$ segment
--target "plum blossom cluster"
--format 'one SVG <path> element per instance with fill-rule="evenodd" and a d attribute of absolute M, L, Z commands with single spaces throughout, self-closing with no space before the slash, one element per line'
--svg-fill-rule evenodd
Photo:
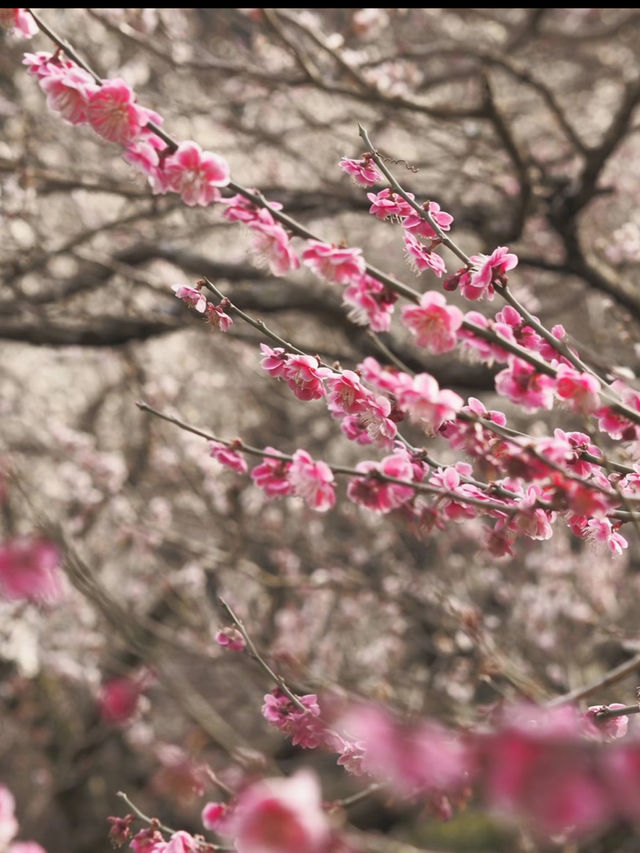
<path fill-rule="evenodd" d="M 620 553 L 627 544 L 620 532 L 620 504 L 640 498 L 640 467 L 611 471 L 587 434 L 562 432 L 537 440 L 508 431 L 505 416 L 471 397 L 467 403 L 429 374 L 386 369 L 370 358 L 357 371 L 338 371 L 322 366 L 316 357 L 263 345 L 262 367 L 305 401 L 323 399 L 347 436 L 360 444 L 378 444 L 387 454 L 381 461 L 365 460 L 357 465 L 346 494 L 375 513 L 401 512 L 423 530 L 484 515 L 491 519 L 486 545 L 496 557 L 511 553 L 517 536 L 546 540 L 559 513 L 576 534 Z M 476 783 L 491 810 L 525 821 L 546 837 L 566 832 L 580 838 L 616 819 L 640 820 L 640 747 L 634 738 L 605 751 L 599 741 L 625 737 L 628 718 L 605 716 L 614 706 L 595 706 L 580 718 L 571 710 L 511 709 L 493 729 L 457 735 L 429 721 L 399 722 L 388 713 L 372 707 L 361 708 L 340 722 L 344 735 L 324 726 L 316 694 L 292 698 L 278 689 L 265 697 L 263 716 L 299 746 L 334 750 L 344 768 L 380 779 L 400 797 L 425 797 L 443 816 L 466 797 L 469 786 Z M 577 414 L 595 416 L 601 428 L 616 440 L 638 440 L 640 394 L 619 381 L 609 386 L 623 405 L 602 405 L 603 383 L 568 355 L 562 327 L 542 336 L 510 305 L 493 318 L 452 307 L 441 293 L 425 293 L 401 317 L 418 344 L 436 353 L 450 352 L 459 341 L 482 360 L 507 365 L 496 377 L 496 391 L 525 410 L 550 409 L 558 398 Z M 145 172 L 155 193 L 176 192 L 190 207 L 222 201 L 220 189 L 230 183 L 227 162 L 191 141 L 172 146 L 153 130 L 162 117 L 137 104 L 134 92 L 120 79 L 101 81 L 59 53 L 26 54 L 25 62 L 47 96 L 47 104 L 71 125 L 89 125 L 100 136 L 125 148 L 125 160 Z M 229 804 L 209 803 L 202 824 L 232 839 L 239 853 L 334 852 L 341 844 L 327 821 L 316 780 L 308 773 L 287 780 L 264 780 L 248 786 Z M 284 275 L 304 265 L 321 279 L 342 286 L 353 317 L 380 332 L 388 329 L 396 294 L 368 272 L 361 250 L 310 239 L 300 259 L 290 246 L 291 235 L 275 216 L 281 205 L 257 205 L 241 194 L 225 201 L 225 218 L 245 225 L 253 236 L 252 254 L 275 275 Z M 372 215 L 401 223 L 407 257 L 417 273 L 429 269 L 440 278 L 448 271 L 437 250 L 454 219 L 435 202 L 425 202 L 422 214 L 399 193 L 386 189 L 369 195 Z M 288 458 L 269 446 L 262 462 L 251 471 L 252 480 L 270 497 L 296 495 L 317 511 L 329 510 L 335 502 L 334 472 L 301 448 Z M 56 600 L 60 589 L 52 546 L 41 540 L 14 540 L 0 548 L 0 592 L 9 599 Z M 472 300 L 493 299 L 519 260 L 502 245 L 489 255 L 472 255 L 468 264 L 443 280 L 443 288 Z M 206 849 L 199 837 L 176 831 L 167 840 L 155 823 L 133 835 L 132 818 L 112 818 L 112 838 L 140 853 L 184 853 Z M 399 441 L 397 424 L 405 417 L 430 436 L 440 435 L 472 458 L 484 483 L 466 461 L 445 467 L 427 463 L 425 453 Z M 134 714 L 139 695 L 136 685 L 115 680 L 104 685 L 102 714 L 115 723 Z M 199 288 L 175 287 L 176 295 L 224 331 L 231 324 L 223 303 L 212 306 Z M 210 442 L 210 456 L 240 474 L 249 473 L 241 442 Z M 343 160 L 341 167 L 363 185 L 370 186 L 382 176 L 370 153 L 359 161 Z M 17 828 L 11 803 L 0 793 L 0 822 L 4 812 L 4 845 L 12 841 Z M 33 22 L 26 10 L 13 10 L 0 21 L 27 34 Z M 245 638 L 226 628 L 215 637 L 221 646 L 240 651 Z"/>
<path fill-rule="evenodd" d="M 404 242 L 406 258 L 411 268 L 418 274 L 429 268 L 439 278 L 447 271 L 444 260 L 435 250 L 440 244 L 442 239 L 431 223 L 429 219 L 443 232 L 449 231 L 454 220 L 452 215 L 442 210 L 437 202 L 430 201 L 424 204 L 423 208 L 429 218 L 423 216 L 401 195 L 392 189 L 386 188 L 378 193 L 368 193 L 367 196 L 371 204 L 369 212 L 380 220 L 390 220 L 400 223 L 404 230 Z M 415 201 L 414 194 L 406 193 L 408 197 Z M 428 242 L 417 239 L 422 238 Z"/>
<path fill-rule="evenodd" d="M 307 451 L 299 449 L 291 456 L 285 456 L 272 447 L 266 447 L 263 452 L 264 456 L 263 461 L 252 469 L 251 477 L 255 484 L 270 497 L 294 496 L 303 498 L 310 507 L 320 512 L 328 511 L 335 503 L 335 479 L 331 468 L 322 461 L 313 459 Z M 247 473 L 248 466 L 246 461 L 234 447 L 221 442 L 211 441 L 210 446 L 211 455 L 224 465 L 241 474 Z"/>
<path fill-rule="evenodd" d="M 232 318 L 225 311 L 230 307 L 230 302 L 226 297 L 217 305 L 207 299 L 202 290 L 205 281 L 201 280 L 196 287 L 176 284 L 171 287 L 177 298 L 199 313 L 204 315 L 208 323 L 223 332 L 227 332 L 233 322 Z"/>
<path fill-rule="evenodd" d="M 345 853 L 352 849 L 345 844 L 339 831 L 333 827 L 323 805 L 320 786 L 315 774 L 307 770 L 300 770 L 289 778 L 265 778 L 246 785 L 230 803 L 208 802 L 202 810 L 203 827 L 233 842 L 233 849 L 240 853 Z M 157 820 L 152 820 L 150 825 L 134 833 L 135 816 L 130 814 L 124 817 L 110 817 L 110 839 L 114 845 L 120 846 L 127 842 L 134 853 L 209 853 L 217 848 L 210 844 L 201 836 L 182 831 L 174 832 L 166 840 Z M 32 853 L 27 850 L 14 853 Z"/>
<path fill-rule="evenodd" d="M 382 174 L 375 163 L 370 152 L 366 152 L 361 159 L 357 160 L 344 157 L 341 159 L 339 165 L 342 170 L 351 176 L 356 184 L 363 186 L 370 186 L 384 181 Z"/>
<path fill-rule="evenodd" d="M 7 853 L 46 853 L 43 847 L 35 841 L 20 841 L 16 839 L 19 829 L 19 823 L 15 815 L 15 800 L 13 794 L 4 784 L 0 783 L 0 848 Z"/>
<path fill-rule="evenodd" d="M 320 278 L 328 282 L 345 286 L 343 297 L 345 303 L 349 308 L 349 316 L 355 322 L 362 325 L 370 325 L 374 331 L 389 331 L 391 318 L 397 295 L 376 278 L 367 272 L 361 249 L 338 246 L 315 240 L 310 240 L 302 255 L 303 263 Z"/>
<path fill-rule="evenodd" d="M 289 737 L 307 748 L 321 747 L 340 753 L 339 763 L 345 765 L 354 754 L 358 759 L 350 764 L 349 771 L 374 777 L 400 797 L 426 801 L 441 818 L 451 816 L 456 805 L 468 799 L 473 785 L 491 811 L 511 820 L 523 821 L 540 837 L 551 837 L 562 833 L 578 838 L 600 829 L 616 818 L 639 821 L 640 745 L 637 738 L 627 738 L 628 718 L 622 705 L 593 706 L 582 714 L 570 707 L 547 709 L 531 706 L 506 707 L 490 729 L 476 728 L 459 735 L 429 720 L 401 721 L 386 710 L 374 705 L 357 705 L 338 718 L 337 726 L 342 734 L 327 728 L 323 737 L 316 695 L 303 697 L 309 713 L 303 713 L 276 691 L 266 697 L 263 715 Z M 622 739 L 620 745 L 604 747 L 606 743 Z M 619 716 L 607 716 L 607 712 L 617 712 Z"/>
<path fill-rule="evenodd" d="M 73 125 L 89 125 L 99 136 L 124 148 L 124 160 L 145 173 L 155 193 L 179 193 L 184 203 L 190 206 L 206 206 L 221 199 L 220 188 L 229 184 L 230 174 L 227 162 L 217 154 L 203 150 L 195 141 L 181 142 L 175 151 L 150 128 L 162 124 L 162 117 L 155 112 L 138 104 L 135 94 L 129 85 L 121 78 L 99 80 L 58 51 L 54 54 L 43 52 L 25 54 L 24 63 L 37 80 L 47 97 L 47 106 L 64 120 Z"/>
<path fill-rule="evenodd" d="M 374 358 L 368 358 L 354 371 L 338 371 L 320 366 L 318 359 L 263 345 L 263 366 L 270 375 L 286 381 L 300 400 L 326 399 L 330 413 L 339 420 L 346 437 L 361 444 L 376 444 L 393 452 L 379 463 L 370 459 L 356 464 L 346 495 L 354 502 L 375 512 L 387 513 L 402 507 L 407 521 L 421 529 L 485 515 L 495 520 L 486 530 L 487 546 L 494 556 L 512 555 L 517 538 L 548 539 L 558 514 L 562 514 L 571 530 L 582 538 L 605 544 L 617 554 L 628 544 L 619 531 L 621 521 L 607 517 L 625 497 L 634 498 L 640 490 L 639 478 L 632 471 L 625 477 L 604 472 L 602 456 L 586 435 L 557 430 L 553 438 L 532 440 L 508 430 L 503 412 L 488 412 L 480 401 L 472 397 L 467 404 L 451 390 L 441 389 L 433 376 L 425 373 L 413 376 L 396 369 L 384 369 Z M 335 500 L 333 475 L 327 464 L 316 462 L 304 451 L 297 450 L 294 461 L 267 447 L 265 454 L 275 454 L 253 470 L 252 479 L 271 497 L 295 494 L 304 498 L 309 505 L 324 512 Z M 471 464 L 461 461 L 452 466 L 429 471 L 420 451 L 411 451 L 397 438 L 397 423 L 406 416 L 430 435 L 443 435 L 454 449 L 463 450 L 485 471 L 491 471 L 490 484 L 475 478 Z M 240 474 L 246 471 L 246 462 L 233 449 L 223 445 L 213 454 Z M 363 386 L 364 379 L 380 394 Z"/>
<path fill-rule="evenodd" d="M 444 280 L 443 285 L 446 290 L 453 291 L 459 287 L 463 295 L 469 300 L 478 300 L 484 297 L 490 300 L 494 297 L 495 290 L 494 285 L 499 284 L 505 285 L 507 280 L 506 273 L 517 267 L 518 257 L 502 246 L 497 248 L 489 255 L 479 254 L 471 256 L 472 268 L 464 267 Z"/>

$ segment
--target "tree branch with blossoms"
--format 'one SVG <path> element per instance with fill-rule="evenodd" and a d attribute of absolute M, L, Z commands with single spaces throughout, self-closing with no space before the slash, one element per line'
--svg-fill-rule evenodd
<path fill-rule="evenodd" d="M 9 10 L 8 22 L 28 37 L 38 29 L 57 45 L 54 53 L 27 53 L 24 62 L 46 96 L 48 107 L 70 125 L 91 127 L 102 140 L 119 145 L 126 162 L 145 176 L 154 195 L 175 194 L 187 208 L 218 208 L 225 223 L 242 225 L 251 236 L 250 254 L 275 277 L 292 276 L 302 268 L 341 293 L 350 317 L 377 335 L 388 332 L 399 301 L 398 323 L 418 350 L 440 355 L 467 351 L 487 366 L 504 365 L 496 377 L 495 391 L 519 411 L 550 411 L 560 403 L 589 424 L 584 432 L 556 429 L 553 435 L 531 434 L 508 427 L 506 414 L 440 385 L 431 373 L 408 370 L 398 358 L 390 366 L 371 358 L 345 368 L 321 361 L 304 346 L 305 328 L 295 342 L 244 311 L 204 276 L 193 286 L 174 284 L 174 293 L 221 334 L 228 330 L 235 314 L 275 346 L 261 343 L 260 365 L 269 379 L 287 389 L 314 414 L 322 403 L 350 443 L 348 457 L 367 456 L 351 464 L 328 464 L 302 446 L 291 453 L 239 439 L 225 439 L 147 402 L 137 402 L 139 410 L 209 442 L 209 456 L 239 475 L 249 474 L 248 456 L 258 460 L 249 477 L 268 499 L 299 498 L 306 518 L 336 506 L 336 475 L 347 477 L 346 497 L 360 508 L 393 518 L 423 539 L 436 528 L 479 528 L 490 558 L 513 555 L 518 540 L 547 541 L 559 516 L 577 538 L 602 543 L 617 556 L 629 545 L 620 530 L 624 522 L 637 524 L 640 471 L 598 446 L 604 437 L 618 447 L 640 439 L 640 392 L 579 356 L 561 325 L 549 329 L 514 295 L 508 278 L 519 258 L 504 245 L 487 254 L 468 255 L 449 234 L 455 219 L 431 199 L 421 203 L 397 180 L 361 124 L 360 135 L 368 149 L 359 160 L 344 157 L 339 166 L 361 186 L 388 185 L 368 195 L 371 216 L 400 226 L 405 254 L 414 270 L 442 280 L 443 290 L 476 303 L 500 295 L 506 305 L 494 316 L 460 309 L 437 290 L 419 290 L 368 263 L 361 248 L 328 242 L 284 210 L 283 205 L 237 183 L 225 158 L 192 140 L 179 141 L 165 131 L 161 114 L 140 105 L 132 88 L 122 78 L 103 79 L 32 10 Z M 246 648 L 277 686 L 264 700 L 262 716 L 301 749 L 330 751 L 348 774 L 368 780 L 364 791 L 337 800 L 346 807 L 382 789 L 398 803 L 422 804 L 431 814 L 447 819 L 463 809 L 472 797 L 491 813 L 506 814 L 543 839 L 593 837 L 615 823 L 639 821 L 640 748 L 626 728 L 638 705 L 607 703 L 579 712 L 564 705 L 608 686 L 634 671 L 636 658 L 592 684 L 561 696 L 546 708 L 531 705 L 468 709 L 464 726 L 397 712 L 370 702 L 294 693 L 258 648 L 234 610 L 217 595 L 234 626 L 217 634 L 218 644 L 231 652 Z M 200 819 L 205 829 L 232 841 L 238 851 L 340 853 L 358 848 L 324 801 L 316 774 L 304 767 L 283 778 L 238 757 L 244 742 L 183 675 L 157 660 L 159 671 L 188 714 L 231 755 L 235 784 L 220 786 L 227 800 L 206 804 Z M 272 29 L 302 70 L 307 82 L 320 89 L 440 118 L 483 117 L 491 123 L 523 186 L 515 222 L 520 233 L 531 196 L 529 164 L 487 78 L 477 107 L 446 110 L 379 90 L 357 63 L 297 17 L 274 10 L 250 10 Z M 47 539 L 8 538 L 0 548 L 0 591 L 7 599 L 39 604 L 62 597 L 57 551 Z M 126 802 L 148 826 L 133 836 L 130 816 L 112 819 L 112 838 L 137 850 L 169 853 L 229 849 L 182 830 L 173 831 Z M 629 84 L 608 131 L 597 146 L 585 147 L 580 189 L 563 208 L 573 219 L 589 197 L 638 100 L 637 84 Z M 75 584 L 137 651 L 144 644 L 126 607 L 113 606 L 86 566 L 71 558 L 68 570 Z M 321 56 L 348 79 L 348 85 L 325 80 Z M 464 265 L 449 275 L 439 247 L 449 249 Z M 448 445 L 446 464 L 437 462 L 429 444 L 436 439 Z M 223 497 L 231 506 L 241 486 L 231 486 Z M 26 261 L 22 272 L 38 270 L 38 259 Z M 384 582 L 404 584 L 401 574 Z"/>

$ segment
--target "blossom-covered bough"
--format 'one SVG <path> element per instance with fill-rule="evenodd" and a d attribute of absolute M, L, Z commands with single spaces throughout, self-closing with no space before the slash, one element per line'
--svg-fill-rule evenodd
<path fill-rule="evenodd" d="M 415 346 L 435 354 L 465 352 L 488 366 L 498 365 L 495 392 L 526 412 L 565 407 L 584 422 L 583 430 L 556 429 L 552 435 L 528 435 L 509 426 L 506 413 L 442 387 L 432 374 L 370 357 L 350 366 L 328 363 L 241 309 L 205 276 L 190 285 L 172 285 L 175 295 L 221 333 L 237 320 L 251 325 L 263 337 L 259 362 L 269 381 L 285 386 L 300 402 L 321 401 L 346 438 L 360 446 L 364 457 L 353 466 L 317 459 L 303 446 L 290 453 L 219 435 L 141 400 L 138 408 L 204 439 L 203 451 L 274 499 L 300 499 L 319 513 L 329 512 L 339 498 L 407 525 L 417 535 L 475 519 L 483 523 L 485 548 L 497 558 L 512 554 L 520 537 L 545 541 L 562 522 L 579 538 L 604 543 L 617 555 L 629 545 L 625 533 L 640 522 L 640 466 L 618 461 L 610 444 L 640 440 L 640 392 L 580 356 L 559 324 L 548 330 L 513 293 L 508 280 L 519 259 L 505 246 L 468 256 L 452 237 L 454 218 L 432 200 L 419 201 L 398 180 L 363 127 L 359 132 L 366 150 L 360 159 L 343 158 L 339 166 L 362 187 L 387 186 L 367 194 L 373 218 L 393 222 L 410 267 L 438 288 L 421 291 L 368 263 L 361 249 L 327 242 L 286 213 L 282 205 L 234 181 L 224 158 L 191 140 L 178 141 L 165 131 L 162 115 L 142 106 L 124 78 L 102 79 L 31 10 L 11 10 L 1 22 L 31 37 L 38 29 L 54 43 L 53 52 L 26 53 L 24 63 L 44 92 L 49 107 L 71 126 L 87 125 L 146 177 L 153 195 L 174 193 L 186 206 L 214 207 L 227 222 L 240 225 L 251 234 L 251 255 L 274 276 L 293 275 L 303 267 L 341 291 L 350 319 L 377 334 L 389 330 L 394 309 Z M 628 718 L 639 706 L 615 703 L 581 712 L 568 703 L 593 693 L 592 685 L 544 707 L 525 704 L 505 707 L 484 724 L 463 731 L 431 720 L 404 720 L 385 707 L 294 690 L 257 649 L 241 619 L 223 602 L 229 621 L 215 637 L 224 649 L 251 656 L 275 683 L 262 708 L 263 717 L 300 748 L 329 750 L 348 773 L 368 779 L 367 796 L 381 788 L 400 799 L 423 802 L 436 814 L 445 818 L 474 798 L 494 812 L 518 821 L 540 837 L 584 837 L 605 829 L 614 822 L 640 820 L 640 741 L 627 732 Z M 271 770 L 234 788 L 221 786 L 225 801 L 207 803 L 202 812 L 202 835 L 167 827 L 135 808 L 127 817 L 111 817 L 110 839 L 142 853 L 167 853 L 235 849 L 242 853 L 328 853 L 361 849 L 357 833 L 343 827 L 335 815 L 350 803 L 323 804 L 319 780 L 307 769 L 281 779 Z M 10 599 L 54 603 L 64 595 L 54 544 L 35 537 L 5 542 L 0 550 L 0 594 Z M 143 690 L 140 685 L 113 683 L 104 695 L 103 712 L 113 720 L 125 718 Z M 464 311 L 445 294 L 455 293 L 475 303 L 503 300 L 498 312 Z M 437 436 L 460 456 L 455 462 L 439 463 L 431 446 Z M 448 271 L 441 247 L 456 257 L 461 267 Z M 13 811 L 7 807 L 6 842 L 12 841 Z M 27 853 L 15 841 L 10 853 Z"/>

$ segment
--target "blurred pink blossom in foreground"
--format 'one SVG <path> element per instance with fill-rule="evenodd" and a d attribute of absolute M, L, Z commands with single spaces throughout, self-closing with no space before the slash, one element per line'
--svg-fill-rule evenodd
<path fill-rule="evenodd" d="M 23 537 L 6 541 L 0 545 L 0 595 L 10 600 L 25 600 L 38 603 L 55 604 L 63 597 L 62 576 L 59 569 L 59 551 L 55 544 L 45 539 L 33 537 Z"/>

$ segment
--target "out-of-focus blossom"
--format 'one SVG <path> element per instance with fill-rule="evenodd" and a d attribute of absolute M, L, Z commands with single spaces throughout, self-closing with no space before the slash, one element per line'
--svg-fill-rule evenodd
<path fill-rule="evenodd" d="M 414 796 L 436 791 L 454 791 L 465 783 L 471 764 L 471 757 L 460 739 L 434 723 L 419 720 L 407 724 L 395 719 L 384 709 L 372 705 L 353 709 L 340 724 L 363 748 L 362 766 L 365 772 L 386 783 L 394 790 L 404 796 Z"/>
<path fill-rule="evenodd" d="M 27 9 L 21 8 L 16 8 L 12 9 L 0 9 L 0 27 L 6 29 L 16 31 L 26 38 L 30 38 L 38 32 L 38 27 L 35 21 Z"/>
<path fill-rule="evenodd" d="M 629 718 L 627 715 L 623 715 L 599 718 L 598 714 L 603 711 L 623 709 L 625 706 L 620 703 L 611 703 L 606 705 L 600 705 L 590 706 L 584 714 L 581 721 L 582 731 L 586 734 L 600 740 L 609 741 L 613 741 L 626 735 L 628 730 Z"/>
<path fill-rule="evenodd" d="M 241 794 L 234 812 L 230 830 L 238 853 L 312 853 L 327 853 L 331 837 L 330 827 L 326 816 L 322 809 L 321 792 L 316 778 L 310 771 L 301 770 L 289 779 L 264 779 L 252 785 Z"/>
<path fill-rule="evenodd" d="M 226 835 L 226 825 L 233 811 L 228 804 L 220 802 L 207 802 L 203 808 L 201 814 L 201 819 L 205 829 Z"/>
<path fill-rule="evenodd" d="M 243 636 L 237 628 L 233 627 L 226 627 L 216 632 L 215 639 L 218 644 L 232 651 L 243 651 L 246 647 L 246 642 Z"/>
<path fill-rule="evenodd" d="M 130 720 L 138 709 L 140 697 L 144 689 L 144 684 L 140 678 L 133 678 L 124 676 L 111 679 L 105 682 L 101 687 L 98 698 L 98 704 L 101 715 L 106 722 L 121 724 Z"/>
<path fill-rule="evenodd" d="M 17 833 L 19 827 L 18 822 L 15 816 L 15 800 L 12 793 L 7 787 L 0 783 L 0 845 L 6 845 L 14 838 Z"/>
<path fill-rule="evenodd" d="M 59 566 L 60 558 L 59 551 L 55 544 L 42 538 L 25 537 L 10 540 L 0 544 L 0 595 L 10 600 L 25 600 L 37 603 L 56 604 L 63 596 L 63 588 L 62 577 Z"/>

